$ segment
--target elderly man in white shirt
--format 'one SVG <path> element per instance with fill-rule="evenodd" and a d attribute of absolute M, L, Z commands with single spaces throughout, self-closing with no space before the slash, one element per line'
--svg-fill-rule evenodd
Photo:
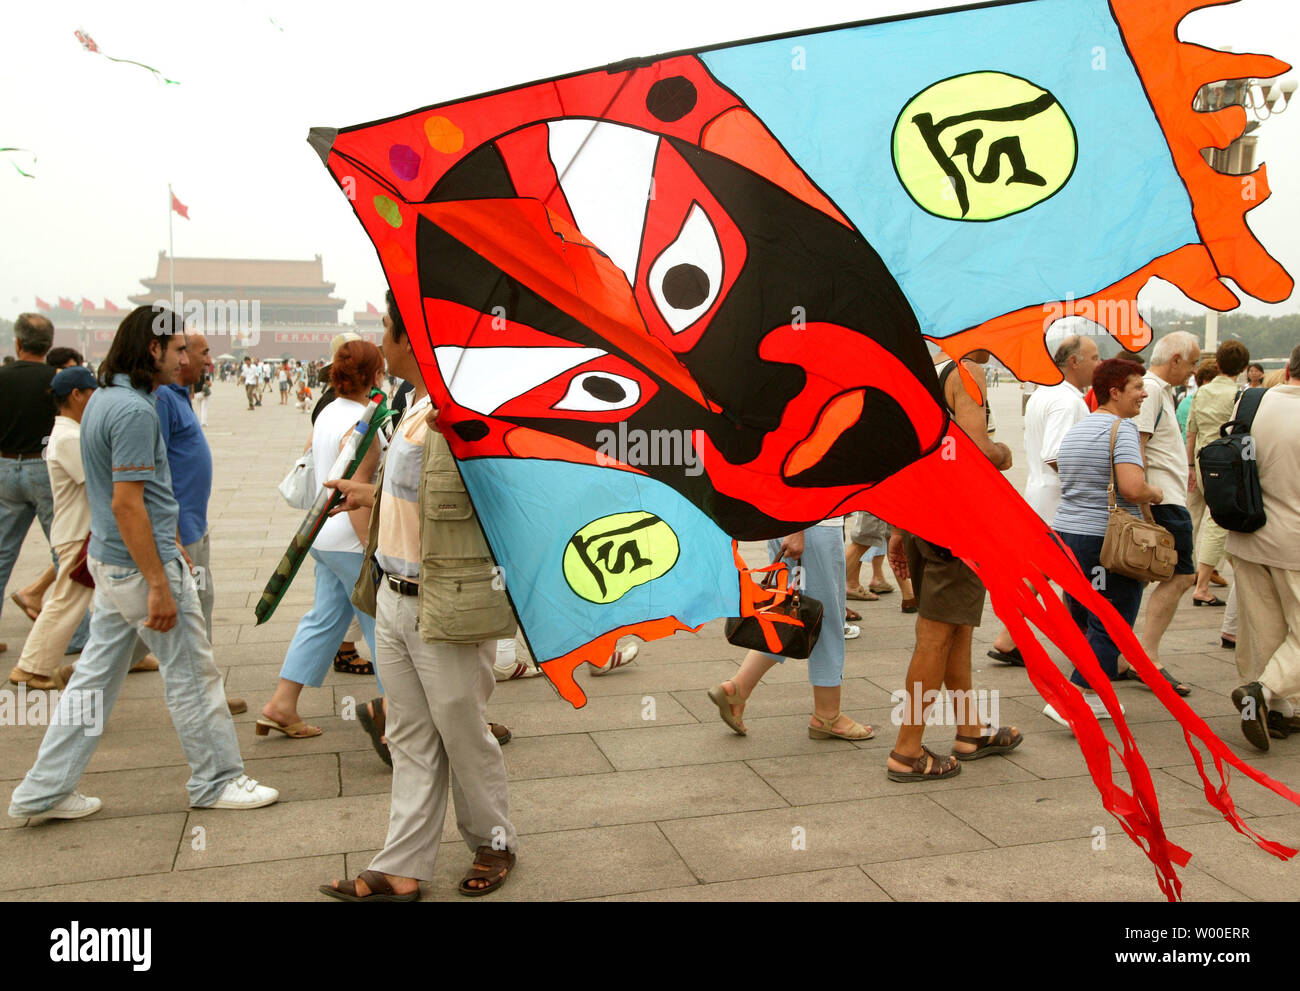
<path fill-rule="evenodd" d="M 1083 397 L 1100 359 L 1098 346 L 1091 336 L 1072 334 L 1061 341 L 1052 357 L 1064 379 L 1057 385 L 1037 388 L 1030 396 L 1024 411 L 1025 421 L 1024 440 L 1028 477 L 1024 498 L 1049 527 L 1061 498 L 1061 487 L 1056 468 L 1056 457 L 1062 439 L 1070 428 L 1089 414 Z M 1024 666 L 1024 661 L 1009 632 L 1004 625 L 987 656 L 1004 663 Z"/>
<path fill-rule="evenodd" d="M 1195 583 L 1195 560 L 1192 519 L 1187 507 L 1188 482 L 1195 468 L 1188 464 L 1186 444 L 1176 419 L 1172 390 L 1194 372 L 1202 353 L 1196 336 L 1186 332 L 1173 332 L 1159 339 L 1153 348 L 1144 382 L 1148 397 L 1134 420 L 1140 434 L 1147 482 L 1160 488 L 1165 496 L 1161 504 L 1150 507 L 1154 520 L 1173 534 L 1179 557 L 1173 577 L 1153 585 L 1147 599 L 1145 621 L 1139 636 L 1144 651 L 1181 695 L 1188 695 L 1191 689 L 1165 672 L 1159 656 L 1160 644 L 1181 598 Z"/>

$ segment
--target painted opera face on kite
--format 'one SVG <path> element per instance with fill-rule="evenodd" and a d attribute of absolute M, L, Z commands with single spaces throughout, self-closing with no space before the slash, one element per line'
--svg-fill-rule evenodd
<path fill-rule="evenodd" d="M 1244 214 L 1269 195 L 1262 168 L 1243 199 L 1241 177 L 1215 174 L 1200 150 L 1228 145 L 1246 125 L 1240 107 L 1203 115 L 1191 109 L 1197 88 L 1216 79 L 1277 76 L 1289 67 L 1271 57 L 1219 53 L 1177 41 L 1178 21 L 1205 0 L 1022 0 L 825 29 L 628 62 L 433 106 L 354 128 L 314 128 L 309 137 L 376 247 L 450 444 L 535 657 L 560 694 L 577 706 L 586 699 L 572 675 L 582 663 L 604 661 L 623 634 L 652 640 L 726 616 L 751 615 L 757 598 L 734 541 L 783 535 L 850 510 L 864 510 L 947 549 L 977 571 L 1042 696 L 1073 725 L 1106 805 L 1156 862 L 1168 893 L 1187 854 L 1164 839 L 1151 782 L 1108 681 L 1050 583 L 1088 605 L 1164 704 L 1220 760 L 1295 800 L 1294 794 L 1237 758 L 1160 678 L 1126 623 L 1089 583 L 1073 558 L 945 411 L 930 347 L 955 357 L 986 349 L 1024 381 L 1060 382 L 1043 340 L 1054 317 L 1086 315 L 1131 351 L 1148 344 L 1151 329 L 1135 314 L 1138 289 L 1160 276 L 1203 305 L 1226 311 L 1238 303 L 1223 276 L 1260 300 L 1286 299 L 1293 282 L 1248 231 Z M 1059 645 L 1111 711 L 1134 794 L 1114 784 L 1098 720 L 1038 643 L 1031 626 Z M 1207 777 L 1207 798 L 1243 831 L 1230 802 Z M 645 438 L 673 439 L 674 457 L 637 447 Z"/>
<path fill-rule="evenodd" d="M 429 325 L 467 328 L 466 338 L 434 345 L 452 403 L 442 417 L 460 457 L 510 457 L 522 438 L 529 455 L 643 471 L 704 507 L 721 528 L 740 540 L 777 536 L 832 514 L 846 497 L 912 463 L 939 441 L 945 422 L 936 410 L 931 361 L 911 308 L 876 252 L 799 174 L 781 148 L 694 59 L 680 59 L 680 74 L 620 84 L 618 121 L 569 117 L 526 125 L 474 150 L 435 184 L 415 222 L 415 255 L 439 260 L 419 270 L 419 291 Z M 702 476 L 682 460 L 597 458 L 603 436 L 620 423 L 649 435 L 687 438 L 705 467 Z M 696 114 L 724 136 L 701 143 L 654 131 Z M 727 140 L 741 141 L 757 173 L 726 156 Z M 572 285 L 556 286 L 557 262 L 573 273 Z M 647 351 L 647 335 L 664 350 Z"/>

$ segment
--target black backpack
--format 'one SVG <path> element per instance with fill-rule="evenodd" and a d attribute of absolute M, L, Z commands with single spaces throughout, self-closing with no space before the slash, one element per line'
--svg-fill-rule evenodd
<path fill-rule="evenodd" d="M 1238 405 L 1236 418 L 1220 427 L 1220 437 L 1206 444 L 1198 454 L 1204 498 L 1213 520 L 1226 530 L 1247 533 L 1257 530 L 1266 522 L 1254 440 L 1249 433 L 1264 393 L 1264 387 L 1244 390 Z"/>

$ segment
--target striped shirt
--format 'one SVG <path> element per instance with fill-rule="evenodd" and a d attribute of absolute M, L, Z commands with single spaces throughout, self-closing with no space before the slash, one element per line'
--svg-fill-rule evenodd
<path fill-rule="evenodd" d="M 1107 489 L 1111 481 L 1111 464 L 1109 456 L 1109 442 L 1111 429 L 1117 418 L 1114 414 L 1098 410 L 1071 427 L 1062 439 L 1057 457 L 1061 486 L 1061 500 L 1051 525 L 1056 531 L 1080 535 L 1105 536 L 1109 517 Z M 1143 466 L 1138 430 L 1131 419 L 1121 420 L 1115 444 L 1114 463 Z M 1142 515 L 1136 505 L 1123 499 L 1116 489 L 1116 504 L 1135 516 Z"/>
<path fill-rule="evenodd" d="M 413 581 L 419 581 L 421 557 L 419 495 L 421 482 L 424 444 L 428 429 L 426 414 L 431 401 L 427 395 L 405 412 L 390 441 L 385 462 L 376 555 L 376 559 L 382 571 Z"/>

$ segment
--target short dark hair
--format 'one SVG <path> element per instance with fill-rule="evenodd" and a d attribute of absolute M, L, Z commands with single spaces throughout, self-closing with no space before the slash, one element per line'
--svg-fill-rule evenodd
<path fill-rule="evenodd" d="M 152 391 L 157 365 L 148 345 L 157 339 L 166 349 L 172 336 L 184 334 L 183 319 L 170 308 L 161 304 L 148 304 L 135 308 L 120 324 L 107 354 L 98 369 L 98 380 L 103 387 L 112 387 L 115 374 L 128 374 L 133 387 L 147 391 Z"/>
<path fill-rule="evenodd" d="M 1123 390 L 1132 376 L 1143 377 L 1144 368 L 1136 362 L 1123 357 L 1118 357 L 1102 361 L 1095 370 L 1092 381 L 1094 393 L 1099 404 L 1109 402 L 1111 389 Z"/>
<path fill-rule="evenodd" d="M 1263 366 L 1258 362 L 1251 362 L 1247 365 L 1247 369 L 1254 368 L 1258 369 L 1261 375 L 1265 374 L 1265 370 Z"/>
<path fill-rule="evenodd" d="M 63 347 L 49 349 L 45 357 L 46 363 L 56 368 L 63 368 L 70 361 L 78 365 L 84 364 L 84 356 L 73 348 Z"/>
<path fill-rule="evenodd" d="M 1300 344 L 1297 344 L 1290 354 L 1287 367 L 1289 375 L 1293 379 L 1300 379 Z"/>
<path fill-rule="evenodd" d="M 394 340 L 399 342 L 408 335 L 395 300 L 393 292 L 389 289 L 385 295 L 387 309 L 392 325 Z"/>
<path fill-rule="evenodd" d="M 1219 345 L 1216 354 L 1215 359 L 1221 373 L 1235 379 L 1245 369 L 1250 357 L 1248 348 L 1240 341 L 1230 338 Z"/>
<path fill-rule="evenodd" d="M 1195 380 L 1198 387 L 1206 384 L 1219 375 L 1219 367 L 1215 358 L 1204 358 L 1198 366 L 1195 373 Z"/>
<path fill-rule="evenodd" d="M 47 318 L 37 313 L 23 312 L 17 318 L 14 325 L 14 332 L 17 350 L 42 358 L 51 347 L 54 333 L 53 323 Z"/>

